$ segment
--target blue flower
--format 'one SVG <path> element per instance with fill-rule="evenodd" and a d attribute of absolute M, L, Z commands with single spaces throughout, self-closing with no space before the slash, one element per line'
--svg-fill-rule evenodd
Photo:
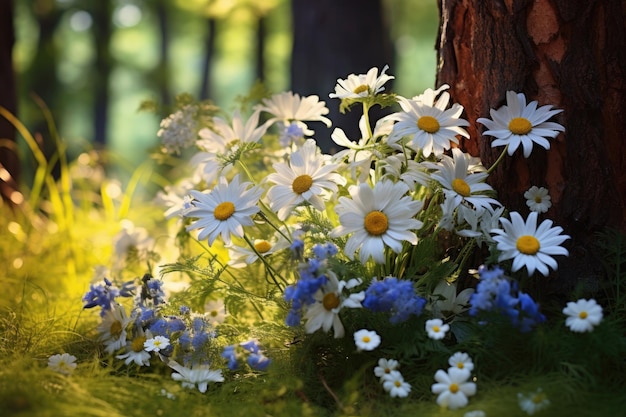
<path fill-rule="evenodd" d="M 90 290 L 84 295 L 82 299 L 85 303 L 83 308 L 92 308 L 98 306 L 102 307 L 100 314 L 103 318 L 106 312 L 106 311 L 111 309 L 112 304 L 115 302 L 115 298 L 120 295 L 119 289 L 112 284 L 108 279 L 104 278 L 105 285 L 100 284 L 95 286 L 91 283 Z"/>
<path fill-rule="evenodd" d="M 376 312 L 385 312 L 392 313 L 390 320 L 391 324 L 396 324 L 406 321 L 412 315 L 420 315 L 427 300 L 415 294 L 414 288 L 412 282 L 407 280 L 399 280 L 394 277 L 388 277 L 380 281 L 374 280 L 365 292 L 365 298 L 363 302 L 364 307 Z"/>
<path fill-rule="evenodd" d="M 248 356 L 247 362 L 249 366 L 253 369 L 259 371 L 265 371 L 271 362 L 271 359 L 262 354 L 253 353 Z"/>
<path fill-rule="evenodd" d="M 224 358 L 228 360 L 227 367 L 231 370 L 236 370 L 239 366 L 237 358 L 236 347 L 235 345 L 230 345 L 225 347 L 221 355 Z"/>

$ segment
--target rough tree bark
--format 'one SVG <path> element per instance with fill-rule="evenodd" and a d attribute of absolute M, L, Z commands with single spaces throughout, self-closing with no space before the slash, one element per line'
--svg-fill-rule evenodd
<path fill-rule="evenodd" d="M 359 139 L 358 121 L 361 113 L 356 110 L 345 115 L 339 113 L 339 100 L 330 100 L 328 94 L 334 91 L 334 87 L 338 78 L 343 78 L 352 73 L 358 74 L 365 73 L 372 67 L 378 67 L 380 71 L 385 64 L 393 65 L 393 50 L 390 38 L 390 32 L 386 26 L 382 2 L 378 0 L 315 0 L 292 0 L 292 20 L 294 37 L 292 52 L 291 83 L 293 91 L 301 95 L 317 94 L 330 110 L 329 116 L 336 126 L 343 128 L 350 139 Z M 331 140 L 329 131 L 321 123 L 314 126 L 319 147 L 328 153 L 336 146 Z"/>
<path fill-rule="evenodd" d="M 564 285 L 583 280 L 592 282 L 599 269 L 591 250 L 595 232 L 607 226 L 626 231 L 626 155 L 622 138 L 626 128 L 625 72 L 626 68 L 626 3 L 620 0 L 439 0 L 440 18 L 437 84 L 450 84 L 453 99 L 465 107 L 467 117 L 471 124 L 471 139 L 461 142 L 462 149 L 481 157 L 486 167 L 492 164 L 503 148 L 490 149 L 491 137 L 481 137 L 483 127 L 475 124 L 477 117 L 489 117 L 489 109 L 498 107 L 504 103 L 507 89 L 525 93 L 529 100 L 538 100 L 540 105 L 549 104 L 565 110 L 555 120 L 565 126 L 566 132 L 551 142 L 550 151 L 535 147 L 529 159 L 524 159 L 520 152 L 505 160 L 494 172 L 490 180 L 503 203 L 512 210 L 527 212 L 522 193 L 532 185 L 543 186 L 549 189 L 553 205 L 546 217 L 552 219 L 573 238 L 567 243 L 571 255 L 561 262 L 554 281 Z"/>

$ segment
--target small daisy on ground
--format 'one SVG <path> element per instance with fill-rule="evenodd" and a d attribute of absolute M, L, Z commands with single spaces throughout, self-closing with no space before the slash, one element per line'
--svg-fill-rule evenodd
<path fill-rule="evenodd" d="M 118 304 L 113 304 L 110 310 L 106 310 L 101 322 L 98 326 L 97 329 L 100 334 L 101 339 L 105 346 L 105 351 L 110 354 L 111 354 L 120 349 L 126 345 L 127 329 L 128 325 L 132 322 L 132 318 L 127 317 L 124 307 Z"/>
<path fill-rule="evenodd" d="M 511 220 L 500 218 L 503 229 L 494 229 L 490 232 L 497 234 L 492 239 L 497 242 L 497 249 L 501 252 L 498 259 L 499 262 L 509 259 L 513 259 L 512 269 L 513 273 L 526 266 L 530 277 L 536 270 L 545 276 L 549 275 L 549 267 L 556 270 L 558 266 L 552 255 L 569 255 L 568 251 L 559 245 L 571 237 L 567 235 L 562 235 L 563 230 L 560 226 L 552 227 L 553 221 L 546 219 L 537 227 L 538 212 L 531 212 L 525 222 L 519 213 L 513 211 L 510 215 Z"/>
<path fill-rule="evenodd" d="M 196 386 L 201 393 L 205 393 L 210 382 L 223 382 L 224 378 L 221 370 L 210 370 L 209 365 L 193 365 L 189 367 L 185 367 L 174 361 L 169 361 L 167 365 L 176 371 L 171 375 L 174 380 L 182 382 L 182 386 L 185 388 L 195 388 Z"/>
<path fill-rule="evenodd" d="M 374 374 L 381 379 L 381 383 L 385 376 L 390 374 L 393 371 L 399 369 L 399 364 L 398 360 L 381 358 L 378 361 L 378 365 L 374 369 Z"/>
<path fill-rule="evenodd" d="M 456 352 L 450 357 L 448 362 L 451 368 L 465 369 L 470 372 L 473 370 L 474 366 L 472 360 L 468 354 L 464 352 Z"/>
<path fill-rule="evenodd" d="M 450 328 L 449 324 L 444 324 L 441 319 L 432 319 L 426 321 L 425 328 L 428 333 L 428 335 L 431 339 L 438 340 L 445 338 L 446 333 Z"/>
<path fill-rule="evenodd" d="M 158 352 L 170 346 L 170 340 L 163 336 L 158 335 L 154 337 L 149 339 L 144 342 L 144 349 L 148 352 Z"/>
<path fill-rule="evenodd" d="M 407 397 L 411 390 L 411 385 L 405 381 L 401 373 L 396 370 L 392 370 L 390 373 L 386 374 L 382 377 L 382 382 L 384 390 L 389 393 L 391 397 L 400 397 L 402 398 Z"/>
<path fill-rule="evenodd" d="M 338 280 L 335 274 L 331 271 L 326 271 L 327 281 L 313 296 L 314 302 L 306 306 L 306 312 L 303 318 L 307 320 L 305 326 L 306 333 L 312 333 L 321 328 L 327 333 L 331 328 L 334 329 L 334 337 L 339 338 L 343 337 L 345 333 L 343 325 L 339 317 L 339 313 L 342 308 L 362 308 L 361 303 L 365 296 L 364 292 L 353 293 L 346 297 L 343 293 L 343 289 L 351 289 L 363 283 L 360 279 L 352 279 L 347 282 Z"/>
<path fill-rule="evenodd" d="M 381 339 L 379 335 L 375 331 L 371 331 L 366 329 L 362 329 L 354 332 L 354 338 L 356 346 L 358 351 L 369 351 L 373 350 L 380 345 Z"/>
<path fill-rule="evenodd" d="M 518 398 L 518 402 L 521 409 L 529 415 L 533 415 L 533 414 L 546 408 L 550 405 L 550 401 L 540 387 L 536 392 L 526 393 L 527 394 L 519 393 L 517 394 Z"/>
<path fill-rule="evenodd" d="M 231 234 L 243 238 L 243 226 L 250 226 L 254 224 L 252 217 L 261 210 L 257 204 L 263 192 L 260 187 L 247 188 L 252 184 L 248 182 L 240 183 L 238 174 L 229 184 L 225 177 L 220 177 L 219 184 L 215 186 L 211 192 L 205 193 L 194 190 L 190 192 L 194 199 L 192 208 L 186 213 L 186 217 L 196 218 L 198 219 L 187 227 L 187 231 L 201 229 L 198 235 L 198 241 L 208 238 L 208 242 L 211 246 L 216 238 L 220 235 L 225 244 L 229 244 L 231 240 Z"/>
<path fill-rule="evenodd" d="M 433 393 L 438 395 L 437 400 L 437 404 L 452 410 L 464 407 L 468 404 L 468 397 L 476 394 L 476 384 L 468 381 L 470 377 L 470 372 L 465 369 L 461 369 L 452 367 L 446 372 L 440 369 L 436 373 L 434 377 L 437 383 L 433 384 L 431 388 Z"/>
<path fill-rule="evenodd" d="M 450 96 L 446 91 L 435 102 L 435 97 L 450 86 L 445 85 L 436 90 L 427 89 L 425 93 L 410 100 L 402 97 L 399 98 L 399 103 L 404 111 L 392 114 L 388 118 L 397 121 L 388 140 L 389 145 L 401 146 L 397 143 L 404 137 L 409 136 L 410 138 L 406 145 L 417 152 L 422 152 L 425 157 L 432 155 L 441 156 L 445 150 L 449 149 L 451 142 L 458 144 L 457 134 L 469 139 L 469 133 L 462 127 L 469 126 L 469 122 L 460 117 L 464 109 L 461 105 L 455 103 L 447 110 Z"/>
<path fill-rule="evenodd" d="M 603 308 L 593 299 L 588 300 L 584 299 L 580 299 L 575 302 L 568 302 L 566 307 L 563 309 L 563 313 L 568 316 L 566 319 L 566 325 L 574 332 L 590 332 L 603 320 Z"/>
<path fill-rule="evenodd" d="M 399 254 L 402 250 L 402 242 L 407 241 L 413 245 L 417 244 L 417 235 L 410 230 L 420 229 L 423 223 L 413 217 L 422 209 L 423 202 L 414 200 L 406 195 L 409 187 L 405 184 L 384 180 L 376 183 L 373 189 L 366 183 L 350 187 L 349 191 L 351 198 L 341 197 L 335 211 L 339 214 L 340 225 L 331 232 L 332 237 L 338 237 L 352 233 L 345 246 L 344 252 L 352 260 L 356 251 L 360 247 L 359 258 L 364 265 L 371 256 L 377 264 L 385 263 L 385 247 L 389 247 L 394 252 Z"/>
<path fill-rule="evenodd" d="M 529 157 L 534 143 L 546 149 L 550 149 L 550 142 L 545 138 L 555 138 L 559 133 L 565 130 L 563 126 L 557 123 L 546 121 L 553 116 L 561 112 L 561 109 L 553 110 L 551 105 L 547 105 L 537 108 L 538 102 L 534 100 L 527 105 L 525 94 L 512 91 L 507 91 L 506 95 L 507 105 L 504 105 L 497 110 L 491 109 L 490 114 L 492 119 L 478 118 L 477 122 L 481 123 L 488 128 L 482 134 L 495 137 L 490 147 L 508 146 L 508 154 L 512 156 L 521 143 L 525 159 Z"/>
<path fill-rule="evenodd" d="M 137 331 L 137 333 L 133 339 L 127 343 L 126 348 L 126 352 L 122 354 L 116 356 L 117 359 L 125 359 L 125 364 L 128 365 L 133 362 L 139 366 L 150 366 L 150 353 L 146 351 L 144 345 L 148 339 L 142 329 L 141 331 Z"/>
<path fill-rule="evenodd" d="M 543 187 L 532 186 L 531 188 L 524 193 L 524 197 L 527 199 L 526 203 L 530 210 L 534 212 L 542 213 L 547 212 L 552 205 L 550 196 L 547 189 Z"/>
<path fill-rule="evenodd" d="M 339 185 L 346 185 L 346 179 L 334 171 L 338 168 L 337 164 L 326 163 L 319 150 L 314 140 L 307 140 L 299 150 L 291 154 L 289 163 L 277 163 L 272 164 L 276 172 L 269 175 L 267 179 L 276 184 L 270 188 L 267 194 L 271 209 L 276 211 L 280 220 L 285 220 L 296 206 L 308 203 L 321 212 L 326 209 L 325 200 L 322 196 L 324 192 L 336 193 Z"/>
<path fill-rule="evenodd" d="M 53 355 L 48 358 L 48 368 L 54 371 L 65 375 L 69 375 L 73 372 L 77 365 L 76 362 L 76 357 L 72 355 L 67 353 L 57 354 Z"/>
<path fill-rule="evenodd" d="M 360 99 L 375 95 L 384 90 L 383 85 L 388 81 L 396 77 L 384 73 L 388 70 L 389 66 L 385 65 L 379 77 L 378 72 L 378 68 L 374 67 L 370 69 L 367 73 L 358 75 L 352 74 L 348 75 L 347 79 L 338 79 L 335 88 L 335 92 L 329 94 L 329 98 L 350 99 Z"/>

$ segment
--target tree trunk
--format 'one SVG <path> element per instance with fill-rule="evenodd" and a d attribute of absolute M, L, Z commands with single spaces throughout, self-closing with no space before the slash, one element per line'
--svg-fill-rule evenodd
<path fill-rule="evenodd" d="M 552 147 L 547 151 L 535 146 L 529 159 L 525 159 L 519 151 L 504 160 L 490 177 L 490 182 L 498 192 L 499 198 L 511 211 L 527 212 L 523 192 L 533 185 L 548 187 L 553 205 L 546 216 L 565 229 L 572 238 L 567 244 L 571 255 L 560 263 L 559 274 L 572 285 L 576 280 L 591 279 L 598 273 L 598 266 L 591 252 L 595 232 L 607 227 L 626 231 L 626 152 L 621 141 L 626 128 L 625 74 L 626 68 L 626 8 L 622 0 L 439 0 L 440 18 L 437 85 L 448 83 L 453 100 L 463 105 L 470 124 L 471 139 L 462 141 L 461 148 L 479 157 L 487 167 L 492 164 L 503 148 L 490 149 L 491 138 L 480 134 L 485 128 L 476 125 L 477 117 L 489 117 L 489 109 L 502 106 L 507 89 L 525 93 L 528 100 L 538 100 L 539 105 L 551 104 L 565 110 L 554 119 L 565 126 L 566 132 L 550 142 Z"/>
<path fill-rule="evenodd" d="M 15 39 L 13 21 L 13 0 L 0 0 L 0 92 L 0 105 L 15 115 L 17 111 L 17 100 L 14 69 L 13 68 L 12 52 Z M 15 128 L 4 118 L 0 117 L 0 193 L 2 200 L 10 204 L 19 203 L 21 195 L 17 190 L 20 171 L 20 162 L 16 151 L 13 147 L 16 141 Z"/>
<path fill-rule="evenodd" d="M 203 62 L 202 77 L 200 92 L 200 99 L 210 99 L 212 92 L 212 86 L 211 84 L 212 72 L 211 68 L 215 53 L 216 25 L 216 19 L 212 17 L 208 17 L 206 20 L 207 27 L 207 31 L 204 44 L 205 46 L 205 50 Z"/>
<path fill-rule="evenodd" d="M 95 143 L 102 146 L 106 145 L 108 132 L 108 120 L 110 99 L 109 88 L 109 82 L 113 64 L 111 54 L 109 49 L 112 33 L 112 27 L 111 22 L 112 10 L 110 2 L 93 2 L 93 9 L 94 25 L 93 30 L 95 43 L 96 57 L 94 68 L 96 75 L 94 78 L 94 137 Z"/>
<path fill-rule="evenodd" d="M 339 113 L 339 100 L 327 97 L 333 91 L 338 78 L 345 78 L 352 73 L 358 74 L 365 73 L 372 67 L 378 67 L 380 71 L 386 64 L 393 65 L 393 50 L 381 0 L 316 0 L 292 0 L 292 22 L 294 35 L 292 53 L 291 78 L 292 90 L 301 95 L 317 94 L 330 110 L 329 116 L 336 126 L 341 127 L 351 139 L 359 139 L 358 121 L 361 114 L 358 109 L 345 115 Z M 329 137 L 332 130 L 326 129 L 322 123 L 310 124 L 315 131 L 319 146 L 326 152 L 330 151 L 336 146 Z"/>

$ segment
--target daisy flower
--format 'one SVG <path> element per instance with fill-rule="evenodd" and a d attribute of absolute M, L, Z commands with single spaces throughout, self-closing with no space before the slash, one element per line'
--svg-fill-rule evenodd
<path fill-rule="evenodd" d="M 378 68 L 374 67 L 370 69 L 367 73 L 358 75 L 350 74 L 347 79 L 338 79 L 335 88 L 335 92 L 329 94 L 329 98 L 350 99 L 360 99 L 375 95 L 384 90 L 383 85 L 388 81 L 396 77 L 384 73 L 388 70 L 389 66 L 385 65 L 379 77 L 378 72 Z"/>
<path fill-rule="evenodd" d="M 230 185 L 224 177 L 220 177 L 219 183 L 208 194 L 194 190 L 189 192 L 194 199 L 192 208 L 186 213 L 186 217 L 194 217 L 198 219 L 187 227 L 187 231 L 201 229 L 198 235 L 198 241 L 208 238 L 208 242 L 211 246 L 216 238 L 220 235 L 225 244 L 229 244 L 231 240 L 231 234 L 243 238 L 243 226 L 250 226 L 254 224 L 252 217 L 261 210 L 257 205 L 263 191 L 260 187 L 249 188 L 250 182 L 240 183 L 238 174 L 231 180 Z"/>
<path fill-rule="evenodd" d="M 550 196 L 547 189 L 543 187 L 532 186 L 531 188 L 524 193 L 524 197 L 527 199 L 526 203 L 530 210 L 534 212 L 542 213 L 547 212 L 552 205 Z"/>
<path fill-rule="evenodd" d="M 205 315 L 207 319 L 212 326 L 215 326 L 224 322 L 227 315 L 225 305 L 223 300 L 210 300 L 205 302 L 204 307 Z"/>
<path fill-rule="evenodd" d="M 118 304 L 113 304 L 110 310 L 106 310 L 101 322 L 98 326 L 97 329 L 105 346 L 105 351 L 110 354 L 120 349 L 126 345 L 127 329 L 128 325 L 132 322 L 132 318 L 127 317 L 124 307 Z"/>
<path fill-rule="evenodd" d="M 561 112 L 561 109 L 553 110 L 551 105 L 547 105 L 537 108 L 538 102 L 534 100 L 527 105 L 525 94 L 507 90 L 506 97 L 507 105 L 504 105 L 497 110 L 490 109 L 491 119 L 480 118 L 476 121 L 486 126 L 488 130 L 484 131 L 482 135 L 487 135 L 497 138 L 491 143 L 491 147 L 508 146 L 508 154 L 512 155 L 521 144 L 523 148 L 524 158 L 529 158 L 534 143 L 546 149 L 550 149 L 550 142 L 545 138 L 554 138 L 566 129 L 558 123 L 546 121 L 553 116 Z"/>
<path fill-rule="evenodd" d="M 474 366 L 472 360 L 468 354 L 464 352 L 456 352 L 450 357 L 448 362 L 451 368 L 465 369 L 470 372 L 473 370 Z"/>
<path fill-rule="evenodd" d="M 391 397 L 407 397 L 411 390 L 411 385 L 405 381 L 403 377 L 399 371 L 393 369 L 389 374 L 385 374 L 382 379 L 382 382 L 384 390 L 389 393 Z"/>
<path fill-rule="evenodd" d="M 277 212 L 279 219 L 284 221 L 291 213 L 293 208 L 306 202 L 310 204 L 319 211 L 325 211 L 325 201 L 321 196 L 325 190 L 335 193 L 338 191 L 338 185 L 345 185 L 347 179 L 334 172 L 339 165 L 326 163 L 319 153 L 318 148 L 314 140 L 307 140 L 299 150 L 291 155 L 289 164 L 285 163 L 272 164 L 276 172 L 269 175 L 267 179 L 277 185 L 270 188 L 267 194 L 271 209 Z"/>
<path fill-rule="evenodd" d="M 469 133 L 462 127 L 469 126 L 469 122 L 460 117 L 464 109 L 460 104 L 455 103 L 447 110 L 450 97 L 449 93 L 445 92 L 435 101 L 435 97 L 443 90 L 450 87 L 446 85 L 435 91 L 428 89 L 423 95 L 409 99 L 399 97 L 399 103 L 403 111 L 387 116 L 391 119 L 397 121 L 388 140 L 389 145 L 401 146 L 397 143 L 404 137 L 411 137 L 406 145 L 417 152 L 422 152 L 425 157 L 432 155 L 441 156 L 445 150 L 449 149 L 451 142 L 458 144 L 457 134 L 469 139 Z"/>
<path fill-rule="evenodd" d="M 393 371 L 399 369 L 399 364 L 398 360 L 381 358 L 378 361 L 378 365 L 374 369 L 374 374 L 381 379 L 381 383 L 385 376 L 390 374 Z"/>
<path fill-rule="evenodd" d="M 339 214 L 340 225 L 331 231 L 331 236 L 337 237 L 352 233 L 345 246 L 344 252 L 352 260 L 356 250 L 360 248 L 359 257 L 364 265 L 371 256 L 377 264 L 385 263 L 385 247 L 389 247 L 394 253 L 400 253 L 402 249 L 402 242 L 407 241 L 414 245 L 417 243 L 417 235 L 410 230 L 416 230 L 422 227 L 423 223 L 413 217 L 422 209 L 423 202 L 414 200 L 406 194 L 409 187 L 405 184 L 383 180 L 376 183 L 373 189 L 365 182 L 357 186 L 351 186 L 349 190 L 351 198 L 341 197 L 335 211 Z"/>
<path fill-rule="evenodd" d="M 588 300 L 584 299 L 580 299 L 575 302 L 568 302 L 566 307 L 563 309 L 563 313 L 568 316 L 566 319 L 566 325 L 574 332 L 589 332 L 602 321 L 603 315 L 603 308 L 593 299 Z"/>
<path fill-rule="evenodd" d="M 148 253 L 154 246 L 154 240 L 149 235 L 147 229 L 140 227 L 135 227 L 132 221 L 128 220 L 124 220 L 121 222 L 122 230 L 112 239 L 114 240 L 113 244 L 118 266 L 120 266 L 128 256 L 132 254 L 140 259 L 147 257 Z"/>
<path fill-rule="evenodd" d="M 229 260 L 228 264 L 235 268 L 243 268 L 254 263 L 259 259 L 259 255 L 265 257 L 273 254 L 289 247 L 290 245 L 289 241 L 279 233 L 277 233 L 268 239 L 254 239 L 252 242 L 254 249 L 252 249 L 249 245 L 241 246 L 232 244 L 228 246 Z"/>
<path fill-rule="evenodd" d="M 283 92 L 262 100 L 261 104 L 255 107 L 256 110 L 270 113 L 273 117 L 267 120 L 266 124 L 270 125 L 278 122 L 282 124 L 281 129 L 281 144 L 286 145 L 293 141 L 293 138 L 313 135 L 314 131 L 310 130 L 304 122 L 307 121 L 317 121 L 322 122 L 329 128 L 332 124 L 331 120 L 323 116 L 328 114 L 329 110 L 325 105 L 325 101 L 319 101 L 319 97 L 314 95 L 303 97 L 290 91 L 288 92 Z"/>
<path fill-rule="evenodd" d="M 145 351 L 150 352 L 158 352 L 170 346 L 170 340 L 166 337 L 158 335 L 154 337 L 149 339 L 144 342 L 144 347 Z"/>
<path fill-rule="evenodd" d="M 438 170 L 431 174 L 431 178 L 439 182 L 443 188 L 444 196 L 453 200 L 452 206 L 457 207 L 464 202 L 471 204 L 476 209 L 492 209 L 492 205 L 500 206 L 501 204 L 496 200 L 484 194 L 486 192 L 493 191 L 493 188 L 485 182 L 488 175 L 486 172 L 480 172 L 468 173 L 468 159 L 460 149 L 454 148 L 452 150 L 453 158 L 444 155 L 442 160 L 436 165 L 431 165 Z"/>
<path fill-rule="evenodd" d="M 552 227 L 552 220 L 544 220 L 537 228 L 537 219 L 538 213 L 532 211 L 525 222 L 519 213 L 513 211 L 510 215 L 511 220 L 500 218 L 503 229 L 492 229 L 490 233 L 495 233 L 493 240 L 497 242 L 497 248 L 501 253 L 498 258 L 499 262 L 513 258 L 512 271 L 514 272 L 526 266 L 530 277 L 536 270 L 546 277 L 549 273 L 549 267 L 556 270 L 557 264 L 552 255 L 568 255 L 568 250 L 560 246 L 570 236 L 561 234 L 563 230 L 560 226 Z"/>
<path fill-rule="evenodd" d="M 438 394 L 437 400 L 437 404 L 452 410 L 464 407 L 468 404 L 468 397 L 476 394 L 476 384 L 468 381 L 470 377 L 470 372 L 465 369 L 461 369 L 452 367 L 446 372 L 440 369 L 436 373 L 434 377 L 437 383 L 433 384 L 431 389 L 434 394 Z"/>
<path fill-rule="evenodd" d="M 426 321 L 425 328 L 430 338 L 435 340 L 439 340 L 444 338 L 446 333 L 450 328 L 449 324 L 444 324 L 441 319 L 431 319 Z"/>
<path fill-rule="evenodd" d="M 172 373 L 172 379 L 182 382 L 182 386 L 185 388 L 195 388 L 196 386 L 201 393 L 206 393 L 209 382 L 223 382 L 224 378 L 221 370 L 210 370 L 209 365 L 194 365 L 187 367 L 181 365 L 174 361 L 169 361 L 168 365 L 177 372 Z"/>
<path fill-rule="evenodd" d="M 355 343 L 358 351 L 369 351 L 373 350 L 380 345 L 381 339 L 379 335 L 375 331 L 371 331 L 366 329 L 362 329 L 355 332 L 353 336 L 354 336 Z"/>
<path fill-rule="evenodd" d="M 313 295 L 314 303 L 307 305 L 304 317 L 306 321 L 305 326 L 306 333 L 312 333 L 321 328 L 326 332 L 333 328 L 335 338 L 340 338 L 344 336 L 345 332 L 343 325 L 339 317 L 339 313 L 342 308 L 362 308 L 361 302 L 365 296 L 363 291 L 346 296 L 342 293 L 344 289 L 351 289 L 361 284 L 361 279 L 352 279 L 347 282 L 338 280 L 335 274 L 331 271 L 327 271 L 327 282 Z"/>
<path fill-rule="evenodd" d="M 122 354 L 116 356 L 117 359 L 125 359 L 125 364 L 128 365 L 133 362 L 139 366 L 151 366 L 149 361 L 151 356 L 149 352 L 146 351 L 144 346 L 148 338 L 144 332 L 140 330 L 131 341 L 127 342 L 126 348 L 126 352 Z"/>
<path fill-rule="evenodd" d="M 472 288 L 466 288 L 457 294 L 457 283 L 449 283 L 446 279 L 442 279 L 433 291 L 432 295 L 431 308 L 436 314 L 439 312 L 448 312 L 456 315 L 461 313 L 469 308 L 469 299 L 475 290 Z"/>
<path fill-rule="evenodd" d="M 65 375 L 69 375 L 73 372 L 77 365 L 75 356 L 67 353 L 57 354 L 53 355 L 48 358 L 48 368 L 54 371 Z"/>
<path fill-rule="evenodd" d="M 521 409 L 529 415 L 532 415 L 537 412 L 546 408 L 550 405 L 550 401 L 540 387 L 536 392 L 526 393 L 528 394 L 519 393 L 517 394 L 518 398 L 518 403 Z"/>

